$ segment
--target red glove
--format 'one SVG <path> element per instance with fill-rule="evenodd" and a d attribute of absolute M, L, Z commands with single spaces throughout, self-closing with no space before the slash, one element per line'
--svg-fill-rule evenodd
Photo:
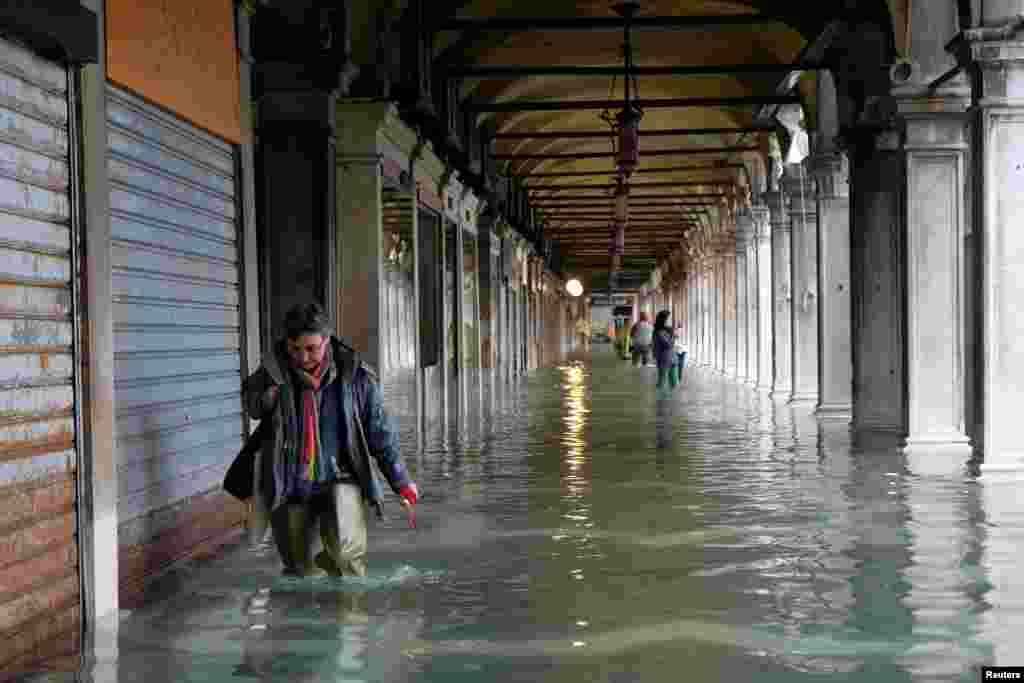
<path fill-rule="evenodd" d="M 399 490 L 399 494 L 410 506 L 414 506 L 417 502 L 418 498 L 418 490 L 414 482 L 410 482 L 404 486 Z"/>

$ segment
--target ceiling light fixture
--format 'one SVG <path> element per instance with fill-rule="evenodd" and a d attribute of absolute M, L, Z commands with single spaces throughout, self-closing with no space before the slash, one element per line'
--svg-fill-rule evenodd
<path fill-rule="evenodd" d="M 644 114 L 637 104 L 639 90 L 633 67 L 631 36 L 632 20 L 640 8 L 639 0 L 627 0 L 613 6 L 612 10 L 622 17 L 624 26 L 623 65 L 624 96 L 622 109 L 616 113 L 606 109 L 599 117 L 610 126 L 612 132 L 616 165 L 618 171 L 614 193 L 615 202 L 610 251 L 611 260 L 610 273 L 610 283 L 614 287 L 624 251 L 624 234 L 628 219 L 628 198 L 629 194 L 628 179 L 636 169 L 639 161 L 639 124 Z M 614 95 L 615 81 L 613 77 L 610 98 Z"/>

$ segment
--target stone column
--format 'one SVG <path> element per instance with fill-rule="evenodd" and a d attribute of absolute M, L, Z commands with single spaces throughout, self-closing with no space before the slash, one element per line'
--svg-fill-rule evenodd
<path fill-rule="evenodd" d="M 749 230 L 746 242 L 747 268 L 746 287 L 747 308 L 746 375 L 746 383 L 752 387 L 756 387 L 759 379 L 760 352 L 759 343 L 761 329 L 759 320 L 760 310 L 760 301 L 758 289 L 758 270 L 756 222 L 751 210 Z"/>
<path fill-rule="evenodd" d="M 695 270 L 691 275 L 693 286 L 691 301 L 691 325 L 689 331 L 689 342 L 694 361 L 703 364 L 705 353 L 703 341 L 704 331 L 703 304 L 703 262 L 697 261 Z"/>
<path fill-rule="evenodd" d="M 495 404 L 498 350 L 500 339 L 498 335 L 500 327 L 498 313 L 499 283 L 499 275 L 496 271 L 496 256 L 500 251 L 500 241 L 493 231 L 496 227 L 497 216 L 488 208 L 480 216 L 477 222 L 478 239 L 480 356 L 481 390 L 481 401 L 487 414 L 493 415 Z"/>
<path fill-rule="evenodd" d="M 737 262 L 734 239 L 730 239 L 723 247 L 723 304 L 725 353 L 724 358 L 724 371 L 726 375 L 733 378 L 737 377 L 738 357 L 737 301 L 736 278 Z"/>
<path fill-rule="evenodd" d="M 774 335 L 772 321 L 772 242 L 770 212 L 767 206 L 757 205 L 751 208 L 754 232 L 754 252 L 756 256 L 756 279 L 754 285 L 758 301 L 757 308 L 757 347 L 758 363 L 757 388 L 761 391 L 771 391 L 773 378 L 773 341 Z"/>
<path fill-rule="evenodd" d="M 382 178 L 380 157 L 377 147 L 377 133 L 390 105 L 379 102 L 339 102 L 337 106 L 338 142 L 336 190 L 339 245 L 337 252 L 339 296 L 337 306 L 338 333 L 359 351 L 363 359 L 372 366 L 380 369 L 382 360 L 383 241 L 382 220 Z M 289 200 L 282 205 L 291 208 L 298 202 Z"/>
<path fill-rule="evenodd" d="M 789 218 L 781 191 L 776 190 L 765 193 L 769 209 L 771 226 L 772 315 L 773 335 L 773 376 L 772 397 L 788 401 L 792 394 L 793 381 L 792 370 L 792 356 L 791 269 L 791 238 Z"/>
<path fill-rule="evenodd" d="M 980 350 L 982 360 L 978 392 L 981 425 L 975 429 L 975 439 L 983 453 L 982 475 L 1020 478 L 1024 472 L 1024 441 L 1019 406 L 1024 398 L 1024 316 L 1020 315 L 1024 294 L 1024 235 L 1019 222 L 1024 213 L 1024 195 L 1021 177 L 1021 160 L 1024 156 L 1024 36 L 1019 15 L 1024 13 L 1024 2 L 1016 0 L 983 3 L 982 27 L 963 31 L 958 42 L 964 58 L 970 59 L 976 69 L 973 120 L 980 163 L 974 174 L 978 193 L 973 203 L 975 224 L 980 240 Z"/>
<path fill-rule="evenodd" d="M 852 416 L 852 372 L 850 278 L 850 224 L 848 163 L 845 154 L 836 152 L 817 155 L 812 160 L 812 172 L 816 182 L 818 210 L 817 238 L 818 243 L 819 387 L 819 399 L 816 412 L 821 417 L 848 419 Z"/>
<path fill-rule="evenodd" d="M 704 264 L 701 259 L 696 265 L 696 269 L 693 275 L 694 290 L 693 303 L 693 325 L 690 337 L 691 348 L 694 355 L 694 361 L 703 364 L 705 359 L 704 334 L 704 301 L 703 274 Z"/>
<path fill-rule="evenodd" d="M 903 189 L 905 174 L 902 154 L 894 131 L 877 135 L 872 131 L 865 131 L 858 137 L 850 158 L 852 325 L 853 393 L 852 424 L 855 431 L 881 433 L 901 438 L 906 432 L 904 366 L 905 344 L 903 280 L 904 270 Z"/>
<path fill-rule="evenodd" d="M 718 285 L 717 289 L 718 299 L 718 371 L 727 376 L 732 367 L 729 361 L 729 355 L 731 354 L 734 342 L 729 338 L 730 327 L 729 320 L 729 260 L 726 256 L 725 248 L 721 244 L 717 261 L 718 269 Z"/>
<path fill-rule="evenodd" d="M 464 249 L 464 233 L 460 222 L 454 221 L 451 216 L 446 218 L 446 246 L 450 251 L 446 265 L 452 264 L 453 278 L 452 300 L 448 302 L 449 327 L 452 331 L 452 362 L 449 368 L 449 406 L 452 423 L 458 429 L 464 429 L 468 421 L 467 408 L 467 378 L 465 358 L 467 340 L 463 323 L 464 299 L 463 275 L 465 270 Z M 444 194 L 442 201 L 450 191 L 450 188 L 442 188 Z M 447 234 L 450 229 L 450 240 Z"/>
<path fill-rule="evenodd" d="M 706 300 L 707 342 L 708 352 L 707 365 L 716 371 L 720 369 L 719 357 L 720 339 L 720 313 L 719 309 L 720 301 L 720 284 L 718 279 L 719 265 L 717 256 L 713 255 L 708 258 L 708 267 L 705 286 Z"/>
<path fill-rule="evenodd" d="M 791 224 L 791 279 L 793 296 L 791 309 L 792 321 L 792 358 L 793 387 L 790 402 L 796 404 L 816 404 L 818 400 L 818 345 L 817 208 L 814 186 L 803 165 L 787 167 L 787 175 L 784 180 Z"/>
<path fill-rule="evenodd" d="M 907 181 L 907 296 L 908 430 L 906 452 L 931 459 L 941 451 L 947 464 L 923 463 L 924 468 L 934 464 L 952 472 L 962 467 L 972 452 L 966 433 L 964 383 L 964 250 L 966 198 L 967 100 L 953 101 L 947 99 L 943 102 L 951 111 L 937 111 L 936 100 L 902 102 Z"/>
<path fill-rule="evenodd" d="M 337 288 L 334 252 L 336 199 L 335 118 L 335 93 L 313 89 L 298 93 L 291 74 L 278 64 L 271 65 L 257 64 L 259 121 L 258 132 L 260 166 L 257 179 L 259 204 L 258 217 L 263 238 L 262 261 L 262 348 L 269 348 L 280 337 L 283 315 L 296 303 L 315 301 L 323 305 L 335 326 L 340 321 L 335 303 Z M 381 117 L 375 113 L 360 128 L 372 127 L 371 148 L 352 168 L 361 165 L 351 193 L 370 195 L 376 192 L 366 212 L 366 231 L 380 230 L 380 172 L 376 149 L 376 126 Z M 364 335 L 356 342 L 370 344 L 360 348 L 374 364 L 379 361 L 378 340 Z M 364 312 L 376 323 L 380 313 L 370 305 Z M 379 277 L 376 261 L 370 261 L 370 272 Z M 365 241 L 370 235 L 362 233 L 358 240 Z"/>
<path fill-rule="evenodd" d="M 747 245 L 749 240 L 747 226 L 750 218 L 740 215 L 737 229 L 735 245 L 735 277 L 731 283 L 735 290 L 735 324 L 736 331 L 733 357 L 736 365 L 734 373 L 738 381 L 746 382 L 748 378 L 747 356 L 749 328 L 748 321 L 748 309 L 749 303 L 747 295 L 748 262 Z"/>

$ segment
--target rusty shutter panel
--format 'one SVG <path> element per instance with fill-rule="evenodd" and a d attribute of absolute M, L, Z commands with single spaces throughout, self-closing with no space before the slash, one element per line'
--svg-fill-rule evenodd
<path fill-rule="evenodd" d="M 74 506 L 76 465 L 74 321 L 72 305 L 73 245 L 70 198 L 68 75 L 64 67 L 45 60 L 14 43 L 0 39 L 0 307 L 0 639 L 0 671 L 37 659 L 74 653 L 79 643 L 80 599 Z"/>
<path fill-rule="evenodd" d="M 119 454 L 119 542 L 122 552 L 121 584 L 136 587 L 145 578 L 240 522 L 239 509 L 226 503 L 220 489 L 224 472 L 239 449 L 242 437 L 240 276 L 236 210 L 236 165 L 234 147 L 129 93 L 110 84 L 107 97 L 115 368 L 116 430 Z"/>

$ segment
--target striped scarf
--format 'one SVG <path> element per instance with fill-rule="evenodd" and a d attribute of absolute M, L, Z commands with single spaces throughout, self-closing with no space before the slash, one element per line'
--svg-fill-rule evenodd
<path fill-rule="evenodd" d="M 318 481 L 320 474 L 319 468 L 320 454 L 322 449 L 319 426 L 319 405 L 317 394 L 327 370 L 330 366 L 330 344 L 328 344 L 321 362 L 311 373 L 301 368 L 293 368 L 301 391 L 301 414 L 299 418 L 299 430 L 301 435 L 296 458 L 301 466 L 301 475 L 303 479 L 313 482 Z"/>

